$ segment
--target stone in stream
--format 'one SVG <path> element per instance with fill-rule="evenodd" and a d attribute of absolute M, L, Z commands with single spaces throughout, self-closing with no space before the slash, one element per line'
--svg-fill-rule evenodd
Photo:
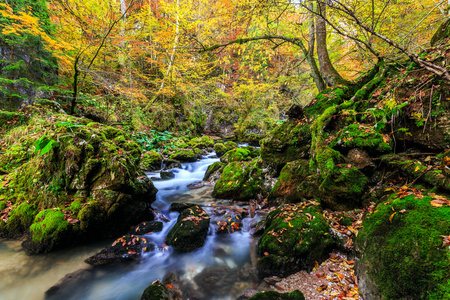
<path fill-rule="evenodd" d="M 215 231 L 219 234 L 226 233 L 232 233 L 236 231 L 240 231 L 242 227 L 241 217 L 235 214 L 227 213 L 217 222 L 217 231 Z"/>
<path fill-rule="evenodd" d="M 206 268 L 201 272 L 194 277 L 194 280 L 199 287 L 200 290 L 206 293 L 216 295 L 224 295 L 228 293 L 232 288 L 237 279 L 237 274 L 236 269 L 231 269 L 227 266 L 222 266 L 218 265 L 220 266 L 215 266 Z"/>
<path fill-rule="evenodd" d="M 142 252 L 151 251 L 156 247 L 154 243 L 149 243 L 145 238 L 132 235 L 128 235 L 120 238 L 116 240 L 110 245 L 106 247 L 96 254 L 86 259 L 85 262 L 91 265 L 102 265 L 120 262 L 133 260 L 140 259 Z"/>
<path fill-rule="evenodd" d="M 158 221 L 145 221 L 147 222 L 142 222 L 138 225 L 133 227 L 132 228 L 129 232 L 130 235 L 141 235 L 148 234 L 154 232 L 158 232 L 162 231 L 163 227 L 163 223 Z"/>
<path fill-rule="evenodd" d="M 161 171 L 160 173 L 161 179 L 165 180 L 168 179 L 174 178 L 175 176 L 174 172 L 170 171 Z"/>
<path fill-rule="evenodd" d="M 201 187 L 205 186 L 204 182 L 200 181 L 196 182 L 195 182 L 187 185 L 188 188 L 193 189 L 201 188 Z"/>
<path fill-rule="evenodd" d="M 155 282 L 154 282 L 145 289 L 141 298 L 141 300 L 170 300 L 167 288 L 164 284 L 160 283 L 159 280 Z"/>
<path fill-rule="evenodd" d="M 194 205 L 181 211 L 176 223 L 167 234 L 166 239 L 166 244 L 171 246 L 175 249 L 184 252 L 188 252 L 196 250 L 204 245 L 209 230 L 210 218 L 208 214 L 198 205 Z"/>

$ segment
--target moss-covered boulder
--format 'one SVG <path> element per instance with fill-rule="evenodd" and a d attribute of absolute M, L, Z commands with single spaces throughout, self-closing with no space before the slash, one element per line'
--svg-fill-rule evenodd
<path fill-rule="evenodd" d="M 210 222 L 210 218 L 206 212 L 199 206 L 195 205 L 181 211 L 176 224 L 171 228 L 166 237 L 166 244 L 171 246 L 178 251 L 187 252 L 193 251 L 203 246 L 206 240 Z"/>
<path fill-rule="evenodd" d="M 215 174 L 220 174 L 222 171 L 224 167 L 224 164 L 220 162 L 216 162 L 210 165 L 209 165 L 205 173 L 203 180 L 206 181 L 211 179 L 211 175 L 212 176 Z"/>
<path fill-rule="evenodd" d="M 362 202 L 362 197 L 366 190 L 369 180 L 362 172 L 354 167 L 347 166 L 345 167 L 337 167 L 324 178 L 323 176 L 314 174 L 307 177 L 302 181 L 298 187 L 298 192 L 299 196 L 310 199 L 315 198 L 319 198 L 324 206 L 336 210 L 349 210 L 360 206 Z"/>
<path fill-rule="evenodd" d="M 193 148 L 204 149 L 210 148 L 214 147 L 214 140 L 207 136 L 201 136 L 203 137 L 199 137 L 191 139 L 188 143 L 189 146 Z"/>
<path fill-rule="evenodd" d="M 140 147 L 122 131 L 116 128 L 92 122 L 87 119 L 73 117 L 41 105 L 28 106 L 25 111 L 29 117 L 28 121 L 6 132 L 1 138 L 5 147 L 4 154 L 0 158 L 0 169 L 6 170 L 0 191 L 0 198 L 11 203 L 8 210 L 1 213 L 2 220 L 6 221 L 4 226 L 0 226 L 0 236 L 11 236 L 31 232 L 25 245 L 30 252 L 46 252 L 58 247 L 93 240 L 101 234 L 104 238 L 125 230 L 134 223 L 151 219 L 151 204 L 155 199 L 156 190 L 151 182 L 139 168 L 141 153 Z"/>
<path fill-rule="evenodd" d="M 449 254 L 450 206 L 434 207 L 432 204 L 434 200 L 437 206 L 449 200 L 442 196 L 422 196 L 419 190 L 404 190 L 400 195 L 394 194 L 385 201 L 377 206 L 373 212 L 365 217 L 362 228 L 355 243 L 362 253 L 362 259 L 359 267 L 360 277 L 363 269 L 373 279 L 377 288 L 380 298 L 387 299 L 448 299 L 450 295 L 450 265 Z"/>
<path fill-rule="evenodd" d="M 227 165 L 224 169 L 219 180 L 215 184 L 212 196 L 216 198 L 231 199 L 238 201 L 243 201 L 256 198 L 258 194 L 263 193 L 264 180 L 264 176 L 261 169 L 261 162 L 257 160 L 246 162 L 233 162 Z"/>
<path fill-rule="evenodd" d="M 386 153 L 387 152 L 392 151 L 392 147 L 387 143 L 387 139 L 382 134 L 378 132 L 371 126 L 363 124 L 351 124 L 338 131 L 333 138 L 329 146 L 332 148 L 347 151 L 353 148 L 359 148 L 367 151 L 372 154 Z"/>
<path fill-rule="evenodd" d="M 221 163 L 227 164 L 233 162 L 242 161 L 246 161 L 251 160 L 256 157 L 259 156 L 259 149 L 255 149 L 255 148 L 251 146 L 246 146 L 248 147 L 236 148 L 230 150 L 223 155 L 220 159 Z"/>
<path fill-rule="evenodd" d="M 170 154 L 169 158 L 175 160 L 182 162 L 193 162 L 197 161 L 199 157 L 199 153 L 197 153 L 192 149 L 180 149 L 182 150 L 177 150 L 177 151 L 171 154 Z"/>
<path fill-rule="evenodd" d="M 328 252 L 335 243 L 330 233 L 330 228 L 323 216 L 319 206 L 312 202 L 305 203 L 284 205 L 269 214 L 267 218 L 264 232 L 258 243 L 258 253 L 260 257 L 257 264 L 257 269 L 262 277 L 272 276 L 274 275 L 283 277 L 303 269 L 310 269 L 316 261 L 319 262 L 326 259 Z"/>
<path fill-rule="evenodd" d="M 143 170 L 148 172 L 153 171 L 159 170 L 162 168 L 162 164 L 163 158 L 161 154 L 153 150 L 146 152 L 142 154 L 141 158 L 140 167 Z"/>
<path fill-rule="evenodd" d="M 267 291 L 259 292 L 255 295 L 248 299 L 249 300 L 304 300 L 305 298 L 302 292 L 298 290 L 288 293 L 279 293 L 275 291 Z"/>
<path fill-rule="evenodd" d="M 274 206 L 287 203 L 292 203 L 299 202 L 302 198 L 301 194 L 297 191 L 298 186 L 302 183 L 305 178 L 310 175 L 309 168 L 309 161 L 305 160 L 295 160 L 297 161 L 288 162 L 283 168 L 277 181 L 270 192 L 268 199 L 270 205 L 274 205 Z"/>
<path fill-rule="evenodd" d="M 299 123 L 293 120 L 287 120 L 267 134 L 267 137 L 261 140 L 261 158 L 263 159 L 264 163 L 268 165 L 276 176 L 280 172 L 282 167 L 288 162 L 300 159 L 304 159 L 309 157 L 309 152 L 311 145 L 311 132 L 308 124 Z"/>
<path fill-rule="evenodd" d="M 216 153 L 217 156 L 220 157 L 224 155 L 227 152 L 233 149 L 238 148 L 238 144 L 232 141 L 229 141 L 225 143 L 218 143 L 214 145 L 214 149 Z"/>
<path fill-rule="evenodd" d="M 154 282 L 156 283 L 153 283 L 145 289 L 141 298 L 141 300 L 169 300 L 169 294 L 167 289 L 165 285 L 159 282 Z"/>

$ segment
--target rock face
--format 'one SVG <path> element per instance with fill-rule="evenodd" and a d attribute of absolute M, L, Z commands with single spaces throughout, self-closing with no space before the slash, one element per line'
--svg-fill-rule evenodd
<path fill-rule="evenodd" d="M 319 262 L 327 258 L 329 249 L 334 245 L 334 241 L 329 233 L 330 229 L 328 224 L 323 217 L 320 209 L 315 202 L 284 205 L 269 214 L 266 220 L 265 230 L 258 243 L 258 253 L 260 257 L 257 264 L 258 271 L 261 277 L 273 276 L 274 275 L 283 277 L 303 269 L 310 269 L 316 261 Z"/>
<path fill-rule="evenodd" d="M 93 239 L 99 235 L 105 237 L 114 235 L 125 230 L 134 223 L 152 219 L 151 204 L 155 199 L 156 189 L 144 173 L 139 170 L 141 151 L 138 145 L 130 140 L 121 130 L 83 119 L 62 114 L 45 105 L 37 105 L 26 108 L 32 116 L 28 122 L 22 125 L 24 132 L 34 131 L 38 133 L 30 137 L 17 148 L 19 143 L 13 143 L 8 146 L 0 161 L 0 169 L 11 171 L 6 175 L 10 188 L 0 191 L 5 200 L 11 200 L 10 208 L 1 216 L 3 220 L 0 230 L 0 235 L 14 235 L 23 233 L 24 229 L 29 230 L 29 236 L 24 245 L 28 251 L 35 253 L 46 252 L 56 248 Z M 21 227 L 7 225 L 10 214 L 21 220 Z M 30 209 L 14 212 L 23 202 L 29 202 Z M 44 126 L 46 130 L 41 130 L 38 126 Z M 18 163 L 7 163 L 12 159 Z"/>
<path fill-rule="evenodd" d="M 193 251 L 203 246 L 206 240 L 210 222 L 210 218 L 206 212 L 201 207 L 194 205 L 181 210 L 180 214 L 178 217 L 177 222 L 168 233 L 166 239 L 166 244 L 173 246 L 177 251 L 188 252 Z"/>
<path fill-rule="evenodd" d="M 216 198 L 231 199 L 238 201 L 243 201 L 256 198 L 258 194 L 262 192 L 263 190 L 264 177 L 261 168 L 261 163 L 256 160 L 255 161 L 245 162 L 232 162 L 225 167 L 220 178 L 215 184 L 212 196 Z"/>

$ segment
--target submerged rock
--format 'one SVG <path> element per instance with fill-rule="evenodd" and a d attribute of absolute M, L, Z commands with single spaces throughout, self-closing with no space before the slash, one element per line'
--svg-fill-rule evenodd
<path fill-rule="evenodd" d="M 206 268 L 200 273 L 194 277 L 195 283 L 199 286 L 200 290 L 208 294 L 217 295 L 226 295 L 232 288 L 237 279 L 237 273 L 235 269 L 231 269 L 227 266 L 214 266 Z"/>
<path fill-rule="evenodd" d="M 166 244 L 171 246 L 175 249 L 184 252 L 188 252 L 196 250 L 204 245 L 208 232 L 210 222 L 210 218 L 206 212 L 198 205 L 194 205 L 181 211 L 176 223 L 168 233 L 166 237 Z"/>

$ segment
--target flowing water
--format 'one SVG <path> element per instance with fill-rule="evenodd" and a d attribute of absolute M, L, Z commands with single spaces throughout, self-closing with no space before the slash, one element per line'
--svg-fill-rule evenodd
<path fill-rule="evenodd" d="M 164 240 L 167 233 L 176 221 L 178 214 L 167 210 L 172 202 L 188 202 L 202 205 L 209 214 L 213 209 L 212 202 L 218 203 L 210 196 L 213 186 L 205 186 L 201 188 L 190 190 L 187 185 L 194 182 L 201 181 L 208 166 L 219 159 L 206 157 L 199 162 L 185 164 L 179 169 L 173 169 L 176 178 L 168 180 L 155 180 L 154 184 L 158 188 L 157 199 L 152 206 L 168 218 L 162 231 L 143 236 L 159 246 L 154 251 L 145 253 L 141 261 L 134 263 L 125 263 L 93 268 L 84 263 L 84 259 L 94 254 L 112 241 L 105 241 L 95 244 L 42 255 L 27 256 L 16 241 L 0 241 L 0 299 L 43 299 L 45 291 L 67 274 L 78 270 L 60 289 L 51 299 L 140 299 L 145 288 L 155 280 L 161 279 L 170 272 L 175 272 L 184 286 L 195 292 L 198 288 L 193 278 L 202 271 L 213 266 L 226 266 L 237 273 L 242 266 L 248 266 L 254 252 L 254 242 L 249 233 L 249 223 L 256 220 L 248 218 L 243 220 L 242 230 L 231 234 L 215 235 L 214 224 L 218 217 L 212 216 L 209 234 L 203 247 L 191 253 L 180 253 L 165 245 Z M 235 299 L 238 293 L 253 286 L 251 281 L 237 281 L 231 284 L 226 294 L 215 295 L 215 291 L 202 291 L 207 294 L 206 299 Z M 149 173 L 149 177 L 159 177 L 158 173 Z"/>

